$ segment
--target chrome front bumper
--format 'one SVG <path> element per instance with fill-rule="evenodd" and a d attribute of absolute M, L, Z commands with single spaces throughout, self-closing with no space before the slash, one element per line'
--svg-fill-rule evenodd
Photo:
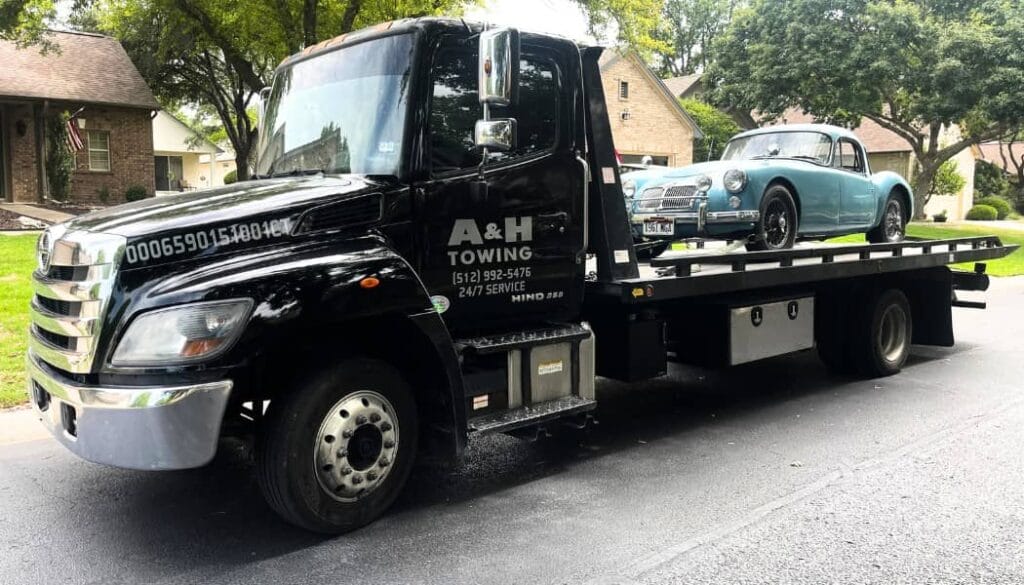
<path fill-rule="evenodd" d="M 663 211 L 648 213 L 634 213 L 634 222 L 640 223 L 648 219 L 656 219 L 673 220 L 680 223 L 703 225 L 710 223 L 753 223 L 759 221 L 760 213 L 756 210 L 748 210 L 709 212 L 703 206 L 700 211 L 682 212 Z"/>
<path fill-rule="evenodd" d="M 75 454 L 89 461 L 124 468 L 151 470 L 185 469 L 202 466 L 212 459 L 216 451 L 223 416 L 233 384 L 230 380 L 182 386 L 112 387 L 82 386 L 60 379 L 30 351 L 28 357 L 29 391 L 33 408 L 56 439 Z"/>

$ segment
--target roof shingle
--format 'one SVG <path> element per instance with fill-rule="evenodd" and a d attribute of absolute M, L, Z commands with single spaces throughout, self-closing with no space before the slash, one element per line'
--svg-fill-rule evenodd
<path fill-rule="evenodd" d="M 0 40 L 0 95 L 4 97 L 16 97 L 126 106 L 154 109 L 160 108 L 150 89 L 118 41 L 109 37 L 93 34 L 51 31 L 48 39 L 60 49 L 43 54 L 35 47 L 19 49 L 11 42 Z"/>

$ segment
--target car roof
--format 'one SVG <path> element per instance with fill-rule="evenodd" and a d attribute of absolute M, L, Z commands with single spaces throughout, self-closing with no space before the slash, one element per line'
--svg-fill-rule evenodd
<path fill-rule="evenodd" d="M 831 125 L 821 124 L 785 124 L 783 125 L 773 125 L 746 131 L 734 136 L 733 139 L 751 136 L 784 132 L 814 132 L 826 134 L 833 140 L 840 138 L 849 138 L 860 142 L 856 135 L 849 129 Z"/>

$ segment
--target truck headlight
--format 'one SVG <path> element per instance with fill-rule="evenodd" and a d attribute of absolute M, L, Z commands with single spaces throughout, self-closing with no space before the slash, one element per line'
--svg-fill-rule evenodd
<path fill-rule="evenodd" d="M 727 191 L 733 193 L 737 193 L 743 190 L 747 183 L 747 176 L 744 171 L 736 169 L 731 169 L 724 174 L 723 183 Z"/>
<path fill-rule="evenodd" d="M 241 332 L 253 302 L 249 298 L 188 304 L 144 313 L 134 319 L 118 344 L 112 359 L 113 365 L 124 366 L 162 365 L 188 362 L 211 358 L 227 350 Z"/>
<path fill-rule="evenodd" d="M 631 179 L 628 179 L 622 182 L 622 190 L 625 197 L 630 198 L 634 197 L 635 191 L 635 181 Z"/>

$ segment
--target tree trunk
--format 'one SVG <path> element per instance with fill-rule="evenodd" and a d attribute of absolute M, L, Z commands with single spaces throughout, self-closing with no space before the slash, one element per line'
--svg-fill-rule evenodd
<path fill-rule="evenodd" d="M 925 219 L 925 215 L 924 208 L 930 198 L 930 193 L 932 189 L 932 184 L 938 169 L 939 164 L 932 161 L 918 160 L 919 169 L 912 182 L 912 186 L 914 198 L 914 219 Z"/>

